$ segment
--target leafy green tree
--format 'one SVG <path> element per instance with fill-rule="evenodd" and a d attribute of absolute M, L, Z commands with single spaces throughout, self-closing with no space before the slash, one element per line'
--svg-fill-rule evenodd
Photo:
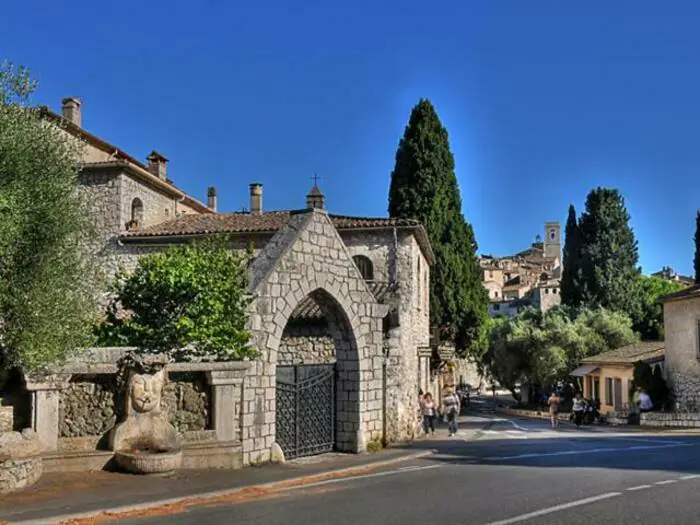
<path fill-rule="evenodd" d="M 569 207 L 568 216 L 565 229 L 565 241 L 563 252 L 561 287 L 561 300 L 563 305 L 575 306 L 579 305 L 581 300 L 581 295 L 578 286 L 581 247 L 580 242 L 580 235 L 575 208 L 572 203 Z"/>
<path fill-rule="evenodd" d="M 592 308 L 600 307 L 632 315 L 638 306 L 633 291 L 640 272 L 637 266 L 638 260 L 638 247 L 633 231 L 629 224 L 630 216 L 626 209 L 624 199 L 618 190 L 598 187 L 589 193 L 585 205 L 585 211 L 582 215 L 579 224 L 581 239 L 581 270 L 579 282 L 579 290 L 583 304 Z"/>
<path fill-rule="evenodd" d="M 557 381 L 566 379 L 571 371 L 579 365 L 581 359 L 598 353 L 630 344 L 638 339 L 632 328 L 631 321 L 622 314 L 601 309 L 559 307 L 543 312 L 530 307 L 513 318 L 500 318 L 496 320 L 489 336 L 489 348 L 485 355 L 486 367 L 495 379 L 514 392 L 516 383 L 520 382 L 539 387 L 548 387 Z"/>
<path fill-rule="evenodd" d="M 662 305 L 658 303 L 658 299 L 663 296 L 669 294 L 679 291 L 686 286 L 681 283 L 672 281 L 668 281 L 659 277 L 639 276 L 634 288 L 634 294 L 638 299 L 638 307 L 633 313 L 632 319 L 634 328 L 641 336 L 643 340 L 664 340 L 663 309 Z"/>
<path fill-rule="evenodd" d="M 395 166 L 391 176 L 388 211 L 391 217 L 417 219 L 425 226 L 437 260 L 431 271 L 430 309 L 432 325 L 439 327 L 442 337 L 454 341 L 458 350 L 463 354 L 467 351 L 478 353 L 484 346 L 486 338 L 484 334 L 488 317 L 488 296 L 481 279 L 482 273 L 476 256 L 477 246 L 473 230 L 462 214 L 462 202 L 454 167 L 454 159 L 449 147 L 448 133 L 441 123 L 433 105 L 427 99 L 421 99 L 413 109 L 407 126 L 397 149 Z"/>
<path fill-rule="evenodd" d="M 256 356 L 255 350 L 249 346 L 250 334 L 245 328 L 247 317 L 246 309 L 252 298 L 245 292 L 248 284 L 246 258 L 228 249 L 226 238 L 214 238 L 191 244 L 171 246 L 166 251 L 147 255 L 140 259 L 135 270 L 129 274 L 121 270 L 114 283 L 114 296 L 104 321 L 97 329 L 101 343 L 107 345 L 126 345 L 139 347 L 143 352 L 164 353 L 177 361 L 195 360 L 224 361 Z"/>
<path fill-rule="evenodd" d="M 696 211 L 696 229 L 694 239 L 695 245 L 694 268 L 694 276 L 695 284 L 700 284 L 700 211 Z"/>
<path fill-rule="evenodd" d="M 80 145 L 63 133 L 58 125 L 48 125 L 38 109 L 30 106 L 29 100 L 37 85 L 27 69 L 5 62 L 0 67 L 0 368 L 8 369 L 18 367 L 28 371 L 40 371 L 51 365 L 60 363 L 73 351 L 92 342 L 90 327 L 96 316 L 100 283 L 96 265 L 87 247 L 93 245 L 95 232 L 91 223 L 88 203 L 78 189 L 77 161 L 80 154 Z"/>

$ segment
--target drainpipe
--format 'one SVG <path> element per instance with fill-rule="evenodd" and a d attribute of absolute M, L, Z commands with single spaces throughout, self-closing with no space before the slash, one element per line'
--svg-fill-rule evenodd
<path fill-rule="evenodd" d="M 388 349 L 383 349 L 382 374 L 382 443 L 383 447 L 386 447 L 388 442 L 387 433 L 387 398 L 386 400 L 387 392 L 387 373 Z"/>

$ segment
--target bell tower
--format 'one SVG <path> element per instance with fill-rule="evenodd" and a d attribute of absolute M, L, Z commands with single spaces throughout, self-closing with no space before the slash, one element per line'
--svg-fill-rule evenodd
<path fill-rule="evenodd" d="M 544 256 L 550 258 L 556 258 L 561 259 L 561 229 L 559 221 L 545 222 L 544 249 Z"/>

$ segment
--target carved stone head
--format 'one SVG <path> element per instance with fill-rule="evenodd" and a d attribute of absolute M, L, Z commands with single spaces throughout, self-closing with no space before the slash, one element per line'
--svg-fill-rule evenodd
<path fill-rule="evenodd" d="M 160 413 L 162 390 L 166 380 L 165 371 L 166 370 L 162 369 L 153 374 L 133 374 L 130 381 L 129 398 L 131 408 L 138 413 Z"/>

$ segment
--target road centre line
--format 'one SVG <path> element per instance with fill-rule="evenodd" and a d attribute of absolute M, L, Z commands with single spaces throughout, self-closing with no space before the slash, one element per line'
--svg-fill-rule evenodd
<path fill-rule="evenodd" d="M 623 494 L 622 492 L 611 492 L 579 500 L 542 509 L 502 520 L 488 523 L 484 525 L 508 525 L 520 522 L 548 514 L 591 503 L 619 496 Z M 677 479 L 671 479 L 655 482 L 654 485 L 667 485 L 676 483 L 681 480 L 688 480 L 700 478 L 700 475 L 693 474 L 682 476 Z M 630 487 L 624 490 L 632 492 L 652 488 L 652 485 L 637 485 L 639 486 Z"/>
<path fill-rule="evenodd" d="M 622 452 L 630 450 L 647 450 L 671 448 L 690 446 L 694 446 L 694 444 L 680 443 L 675 444 L 668 444 L 655 446 L 653 445 L 634 447 L 613 447 L 577 450 L 571 450 L 546 453 L 538 453 L 522 454 L 510 456 L 494 456 L 482 458 L 482 460 L 489 461 L 503 461 L 517 459 L 524 459 L 546 457 L 566 456 L 612 452 Z"/>
<path fill-rule="evenodd" d="M 557 512 L 579 506 L 622 495 L 622 492 L 611 492 L 596 496 L 574 501 L 567 503 L 516 516 L 506 519 L 488 523 L 484 525 L 508 525 L 524 521 L 533 518 Z"/>

